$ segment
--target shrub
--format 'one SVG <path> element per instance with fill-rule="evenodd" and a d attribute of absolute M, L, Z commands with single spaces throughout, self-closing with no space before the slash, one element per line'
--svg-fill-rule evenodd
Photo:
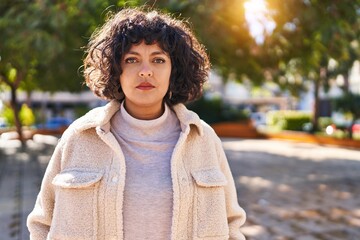
<path fill-rule="evenodd" d="M 302 131 L 305 124 L 310 122 L 311 120 L 311 114 L 307 112 L 297 111 L 283 110 L 285 111 L 273 111 L 268 113 L 267 116 L 267 124 L 273 127 L 275 127 L 281 130 L 287 130 Z"/>
<path fill-rule="evenodd" d="M 76 118 L 78 118 L 86 114 L 90 109 L 88 106 L 84 105 L 78 105 L 74 107 L 75 117 Z"/>
<path fill-rule="evenodd" d="M 25 104 L 23 104 L 20 110 L 19 116 L 20 118 L 20 120 L 23 126 L 32 126 L 35 122 L 35 116 L 31 108 L 30 108 Z"/>
<path fill-rule="evenodd" d="M 333 121 L 331 117 L 320 117 L 318 120 L 319 128 L 323 130 L 327 128 L 326 127 L 334 123 L 333 122 Z"/>
<path fill-rule="evenodd" d="M 210 124 L 219 122 L 234 121 L 244 121 L 249 119 L 249 114 L 245 110 L 239 109 L 233 106 L 222 103 L 224 102 L 220 98 L 216 98 L 208 100 L 209 99 L 201 98 L 194 102 L 187 104 L 187 107 L 191 110 L 197 113 L 201 119 Z"/>
<path fill-rule="evenodd" d="M 30 126 L 34 124 L 35 122 L 35 116 L 31 108 L 30 108 L 25 104 L 24 103 L 21 107 L 19 114 L 20 122 L 21 122 L 23 126 Z M 8 106 L 5 106 L 5 109 L 4 109 L 2 114 L 6 121 L 9 126 L 14 126 L 15 124 L 15 119 L 13 110 Z"/>

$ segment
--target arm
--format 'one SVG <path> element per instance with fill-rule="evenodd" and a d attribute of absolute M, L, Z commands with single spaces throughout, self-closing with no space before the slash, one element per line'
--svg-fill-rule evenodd
<path fill-rule="evenodd" d="M 29 215 L 27 219 L 27 225 L 30 232 L 30 240 L 43 240 L 47 239 L 48 233 L 50 229 L 54 205 L 54 187 L 51 182 L 55 176 L 59 171 L 60 167 L 61 155 L 62 150 L 60 142 L 55 149 L 55 150 L 46 169 L 44 177 L 42 181 L 41 188 L 36 201 L 35 206 L 33 210 Z"/>
<path fill-rule="evenodd" d="M 221 168 L 226 177 L 227 181 L 227 185 L 225 187 L 226 206 L 227 212 L 228 221 L 229 229 L 229 240 L 245 240 L 245 236 L 240 232 L 240 228 L 245 222 L 246 218 L 246 214 L 244 210 L 239 206 L 237 196 L 236 189 L 234 181 L 227 159 L 221 144 L 220 139 L 217 145 L 217 149 Z"/>

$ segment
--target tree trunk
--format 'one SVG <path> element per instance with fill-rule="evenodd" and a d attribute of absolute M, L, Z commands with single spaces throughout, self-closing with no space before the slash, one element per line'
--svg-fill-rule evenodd
<path fill-rule="evenodd" d="M 320 102 L 319 93 L 321 85 L 321 84 L 325 82 L 326 76 L 326 67 L 322 67 L 320 68 L 319 77 L 313 82 L 315 82 L 314 89 L 314 110 L 313 108 L 314 113 L 312 121 L 312 131 L 313 133 L 319 130 L 318 122 L 320 115 Z"/>
<path fill-rule="evenodd" d="M 353 139 L 353 127 L 356 121 L 355 117 L 354 117 L 349 127 L 348 128 L 348 137 L 349 139 Z"/>
<path fill-rule="evenodd" d="M 314 98 L 313 113 L 312 124 L 312 128 L 311 132 L 313 133 L 317 131 L 319 127 L 318 128 L 318 123 L 320 107 L 319 91 L 320 85 L 320 79 L 316 79 L 314 82 Z"/>
<path fill-rule="evenodd" d="M 23 146 L 25 142 L 25 141 L 22 130 L 22 126 L 19 115 L 20 111 L 20 107 L 18 105 L 16 92 L 16 88 L 13 86 L 11 86 L 11 99 L 10 104 L 12 109 L 13 109 L 15 124 L 17 133 L 18 133 L 19 139 L 21 142 Z"/>

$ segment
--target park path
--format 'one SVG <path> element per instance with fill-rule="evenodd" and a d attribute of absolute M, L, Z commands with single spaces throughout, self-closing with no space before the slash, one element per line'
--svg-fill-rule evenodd
<path fill-rule="evenodd" d="M 44 172 L 51 155 L 58 140 L 56 137 L 48 136 L 37 136 L 34 141 L 28 141 L 26 150 L 21 148 L 20 142 L 13 140 L 0 140 L 0 240 L 29 240 L 29 233 L 26 227 L 26 218 L 34 206 Z"/>
<path fill-rule="evenodd" d="M 356 150 L 280 141 L 224 139 L 223 143 L 235 178 L 240 203 L 245 209 L 248 215 L 247 223 L 242 229 L 248 239 L 259 240 L 360 240 L 360 151 Z"/>
<path fill-rule="evenodd" d="M 279 141 L 235 139 L 223 139 L 223 143 L 235 180 L 240 204 L 247 211 L 248 218 L 246 223 L 242 230 L 249 240 L 360 240 L 360 163 L 360 151 L 348 149 Z M 37 136 L 34 141 L 29 141 L 26 151 L 22 151 L 17 141 L 5 141 L 0 139 L 0 240 L 25 240 L 29 239 L 26 227 L 26 217 L 33 207 L 45 168 L 57 142 L 57 138 L 48 136 Z"/>

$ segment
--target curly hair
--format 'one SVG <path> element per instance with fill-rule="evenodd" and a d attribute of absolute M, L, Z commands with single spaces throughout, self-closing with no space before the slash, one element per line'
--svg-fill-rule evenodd
<path fill-rule="evenodd" d="M 119 78 L 122 73 L 121 62 L 122 58 L 130 49 L 133 44 L 139 44 L 143 42 L 148 45 L 157 43 L 161 49 L 169 54 L 171 61 L 171 68 L 170 83 L 168 91 L 164 99 L 167 104 L 172 106 L 178 103 L 185 103 L 199 98 L 202 94 L 202 87 L 207 79 L 210 66 L 209 60 L 204 48 L 198 41 L 188 26 L 182 21 L 173 18 L 166 14 L 160 13 L 156 11 L 147 11 L 138 9 L 129 8 L 120 11 L 107 20 L 103 26 L 93 33 L 88 44 L 84 61 L 84 75 L 86 85 L 98 96 L 103 99 L 110 100 L 116 99 L 121 101 L 125 97 L 120 84 Z"/>

